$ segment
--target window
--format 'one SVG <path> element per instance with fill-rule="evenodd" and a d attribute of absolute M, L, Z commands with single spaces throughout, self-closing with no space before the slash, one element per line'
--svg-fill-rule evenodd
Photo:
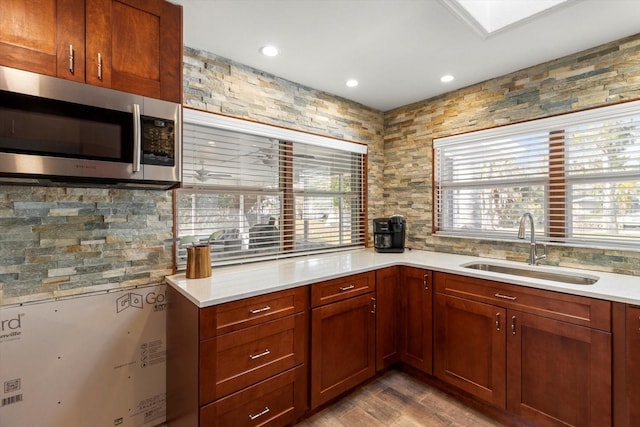
<path fill-rule="evenodd" d="M 186 109 L 184 113 L 184 147 L 183 188 L 177 190 L 177 235 L 183 243 L 197 242 L 210 245 L 213 264 L 239 263 L 249 260 L 278 258 L 312 252 L 337 250 L 364 246 L 364 170 L 366 146 Z M 177 256 L 178 265 L 184 267 L 186 251 L 179 248 Z"/>
<path fill-rule="evenodd" d="M 529 211 L 535 219 L 536 231 L 543 240 L 572 243 L 595 243 L 618 247 L 634 244 L 640 233 L 640 102 L 632 102 L 434 140 L 435 214 L 436 234 L 492 238 L 516 238 L 520 215 Z"/>

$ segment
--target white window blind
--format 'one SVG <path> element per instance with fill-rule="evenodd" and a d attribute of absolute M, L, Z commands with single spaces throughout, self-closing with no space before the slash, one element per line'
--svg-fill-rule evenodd
<path fill-rule="evenodd" d="M 287 139 L 281 139 L 278 132 L 285 130 L 222 117 L 222 126 L 219 121 L 221 117 L 185 109 L 184 130 L 183 187 L 177 191 L 177 235 L 184 242 L 196 242 L 210 245 L 213 264 L 221 264 L 243 262 L 249 260 L 277 258 L 311 252 L 339 250 L 364 245 L 364 208 L 363 203 L 364 151 L 360 145 L 322 137 L 315 138 L 286 129 Z M 178 266 L 184 266 L 186 251 L 182 247 L 177 254 Z M 307 139 L 302 143 L 291 138 Z"/>
<path fill-rule="evenodd" d="M 574 243 L 596 243 L 615 247 L 637 245 L 636 240 L 640 235 L 640 102 L 633 102 L 444 138 L 434 140 L 435 216 L 436 233 L 487 238 L 516 238 L 520 215 L 531 212 L 536 222 L 536 231 L 541 240 Z"/>

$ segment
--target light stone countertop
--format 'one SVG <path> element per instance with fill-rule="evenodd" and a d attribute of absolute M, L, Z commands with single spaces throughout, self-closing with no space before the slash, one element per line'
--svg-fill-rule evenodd
<path fill-rule="evenodd" d="M 201 308 L 286 289 L 344 276 L 378 269 L 395 265 L 403 265 L 479 278 L 607 300 L 640 305 L 640 277 L 596 271 L 592 271 L 540 265 L 535 267 L 529 266 L 525 263 L 417 250 L 407 250 L 403 253 L 377 253 L 372 249 L 356 250 L 329 254 L 298 257 L 274 261 L 260 262 L 214 268 L 211 277 L 203 279 L 186 279 L 184 273 L 166 277 L 167 283 Z M 600 277 L 594 285 L 577 285 L 465 268 L 460 266 L 472 262 L 485 262 L 522 268 L 534 268 L 549 271 Z"/>

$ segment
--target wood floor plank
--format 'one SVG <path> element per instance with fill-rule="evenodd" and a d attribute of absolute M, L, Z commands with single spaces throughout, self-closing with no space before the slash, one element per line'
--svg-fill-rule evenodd
<path fill-rule="evenodd" d="M 501 424 L 466 406 L 446 394 L 423 383 L 403 372 L 391 370 L 373 381 L 357 389 L 339 401 L 300 423 L 295 427 L 501 427 Z"/>

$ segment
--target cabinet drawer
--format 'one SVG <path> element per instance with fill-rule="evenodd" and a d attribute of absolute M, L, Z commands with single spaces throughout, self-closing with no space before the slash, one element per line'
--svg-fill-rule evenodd
<path fill-rule="evenodd" d="M 435 282 L 436 292 L 446 294 L 531 313 L 546 317 L 611 332 L 611 302 L 586 297 L 507 284 L 474 278 L 443 273 L 435 273 Z"/>
<path fill-rule="evenodd" d="M 200 403 L 204 404 L 253 384 L 304 362 L 305 358 L 305 330 L 307 316 L 305 312 L 223 335 L 201 342 L 200 355 Z"/>
<path fill-rule="evenodd" d="M 251 326 L 304 311 L 307 305 L 308 297 L 308 286 L 303 286 L 291 289 L 239 300 L 200 310 L 200 339 L 205 339 Z"/>
<path fill-rule="evenodd" d="M 375 272 L 368 272 L 344 277 L 317 283 L 311 285 L 311 306 L 315 307 L 349 298 L 355 296 L 371 292 L 375 290 Z"/>
<path fill-rule="evenodd" d="M 274 426 L 292 425 L 299 419 L 306 409 L 306 402 L 307 398 L 305 366 L 303 365 L 280 374 L 219 400 L 200 409 L 200 427 L 233 427 Z"/>

